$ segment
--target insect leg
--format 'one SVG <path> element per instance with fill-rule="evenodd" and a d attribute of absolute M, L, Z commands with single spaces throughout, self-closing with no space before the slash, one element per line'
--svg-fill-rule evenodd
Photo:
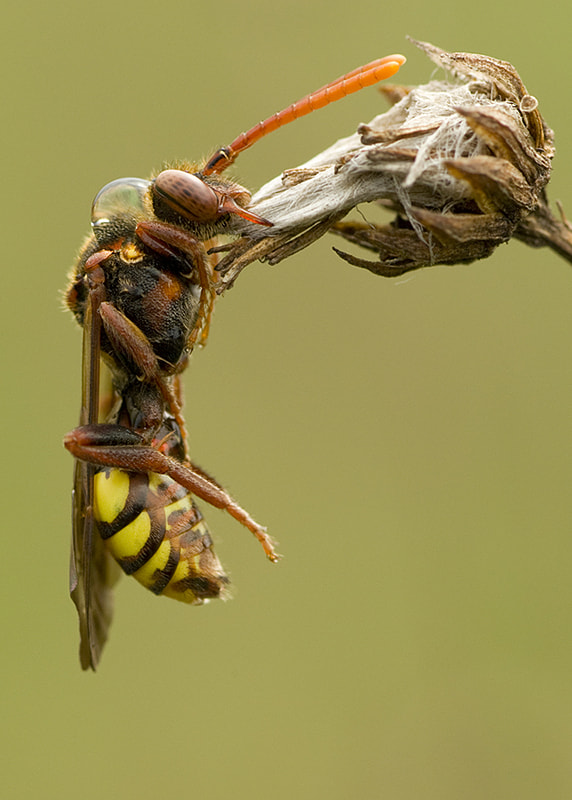
<path fill-rule="evenodd" d="M 64 444 L 74 457 L 92 464 L 120 469 L 130 472 L 150 472 L 167 475 L 194 495 L 215 507 L 224 510 L 253 533 L 262 546 L 267 557 L 274 562 L 278 560 L 272 540 L 268 535 L 265 528 L 257 523 L 223 488 L 210 479 L 201 471 L 195 470 L 190 464 L 180 462 L 165 455 L 152 447 L 141 444 L 142 438 L 133 431 L 118 425 L 87 425 L 75 429 L 65 437 Z"/>
<path fill-rule="evenodd" d="M 157 221 L 143 221 L 138 224 L 136 231 L 139 238 L 148 246 L 160 254 L 167 255 L 173 255 L 173 250 L 183 253 L 192 266 L 188 278 L 196 270 L 198 281 L 201 291 L 199 311 L 197 321 L 189 338 L 188 344 L 189 350 L 198 342 L 204 344 L 208 336 L 209 327 L 216 294 L 213 286 L 215 274 L 211 267 L 203 244 L 185 231 Z"/>
<path fill-rule="evenodd" d="M 113 346 L 114 352 L 119 360 L 127 366 L 130 372 L 137 375 L 144 381 L 155 384 L 158 388 L 181 430 L 185 436 L 185 425 L 179 400 L 171 384 L 162 378 L 157 358 L 149 341 L 140 329 L 120 311 L 108 302 L 102 302 L 99 307 L 99 311 L 105 331 Z M 159 424 L 162 417 L 162 411 L 160 407 L 156 407 L 154 415 L 152 406 L 147 408 L 147 413 L 151 415 L 146 421 L 146 427 L 151 428 Z"/>

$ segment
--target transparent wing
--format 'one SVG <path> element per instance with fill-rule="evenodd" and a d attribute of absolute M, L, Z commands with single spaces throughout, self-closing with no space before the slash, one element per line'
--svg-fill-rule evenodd
<path fill-rule="evenodd" d="M 80 661 L 83 669 L 96 669 L 104 646 L 107 639 L 113 611 L 112 586 L 116 579 L 115 563 L 105 549 L 103 542 L 95 529 L 91 504 L 86 501 L 93 486 L 93 469 L 90 465 L 76 461 L 72 504 L 73 510 L 73 527 L 70 566 L 70 594 L 78 612 L 80 635 Z"/>
<path fill-rule="evenodd" d="M 93 490 L 94 466 L 76 460 L 72 501 L 72 540 L 70 564 L 70 595 L 78 611 L 80 634 L 80 661 L 83 669 L 96 669 L 107 638 L 112 618 L 112 587 L 118 576 L 118 567 L 106 550 L 95 526 L 93 515 Z M 100 315 L 92 307 L 91 298 L 86 307 L 83 338 L 82 388 L 82 404 L 80 416 L 80 425 L 98 423 L 100 391 Z"/>

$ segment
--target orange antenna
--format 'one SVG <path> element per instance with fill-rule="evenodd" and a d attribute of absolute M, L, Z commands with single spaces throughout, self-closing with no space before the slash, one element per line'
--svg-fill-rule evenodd
<path fill-rule="evenodd" d="M 394 75 L 406 60 L 404 56 L 397 54 L 377 59 L 342 76 L 259 123 L 233 140 L 231 144 L 218 150 L 207 162 L 200 174 L 205 175 L 220 173 L 235 161 L 237 156 L 267 134 L 311 112 Z"/>

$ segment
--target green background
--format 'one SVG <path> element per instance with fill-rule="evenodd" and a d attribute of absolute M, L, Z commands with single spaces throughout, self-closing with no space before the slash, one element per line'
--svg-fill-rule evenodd
<path fill-rule="evenodd" d="M 272 567 L 247 531 L 218 511 L 207 511 L 219 554 L 233 578 L 234 600 L 197 609 L 155 598 L 130 579 L 118 586 L 115 625 L 98 674 L 81 674 L 77 658 L 77 622 L 67 591 L 72 460 L 61 446 L 61 436 L 78 422 L 81 333 L 60 306 L 66 273 L 88 225 L 91 198 L 104 183 L 127 174 L 144 177 L 166 159 L 201 158 L 262 118 L 359 64 L 395 51 L 409 57 L 400 80 L 423 84 L 434 67 L 403 38 L 408 34 L 453 50 L 483 52 L 514 63 L 556 134 L 558 151 L 549 195 L 572 210 L 570 184 L 569 13 L 562 4 L 435 3 L 247 2 L 34 2 L 2 12 L 2 329 L 3 515 L 0 776 L 3 798 L 228 797 L 289 799 L 564 798 L 572 797 L 572 546 L 570 538 L 572 270 L 557 255 L 511 242 L 481 264 L 429 269 L 398 280 L 383 280 L 340 262 L 326 239 L 276 268 L 253 264 L 218 305 L 208 348 L 195 355 L 185 383 L 192 452 L 279 541 L 284 560 Z M 276 133 L 240 157 L 234 173 L 250 188 L 299 163 L 385 107 L 372 88 Z"/>

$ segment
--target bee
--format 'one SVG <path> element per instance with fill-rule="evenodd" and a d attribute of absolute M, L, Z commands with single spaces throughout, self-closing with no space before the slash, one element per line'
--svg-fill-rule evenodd
<path fill-rule="evenodd" d="M 273 224 L 248 210 L 250 195 L 244 187 L 220 175 L 239 155 L 265 135 L 303 115 L 395 73 L 404 61 L 403 56 L 388 56 L 356 69 L 263 121 L 218 150 L 202 165 L 176 165 L 160 172 L 152 179 L 126 178 L 112 181 L 98 192 L 92 206 L 92 233 L 83 246 L 69 281 L 65 302 L 83 329 L 82 399 L 79 425 L 64 438 L 64 445 L 76 459 L 73 495 L 73 529 L 69 589 L 79 615 L 81 667 L 96 670 L 112 618 L 112 588 L 120 568 L 152 592 L 195 605 L 226 594 L 228 582 L 195 497 L 230 514 L 257 538 L 270 562 L 279 559 L 269 534 L 210 476 L 191 461 L 182 411 L 181 377 L 193 348 L 206 342 L 216 291 L 216 266 L 211 249 L 234 215 L 265 227 Z"/>

